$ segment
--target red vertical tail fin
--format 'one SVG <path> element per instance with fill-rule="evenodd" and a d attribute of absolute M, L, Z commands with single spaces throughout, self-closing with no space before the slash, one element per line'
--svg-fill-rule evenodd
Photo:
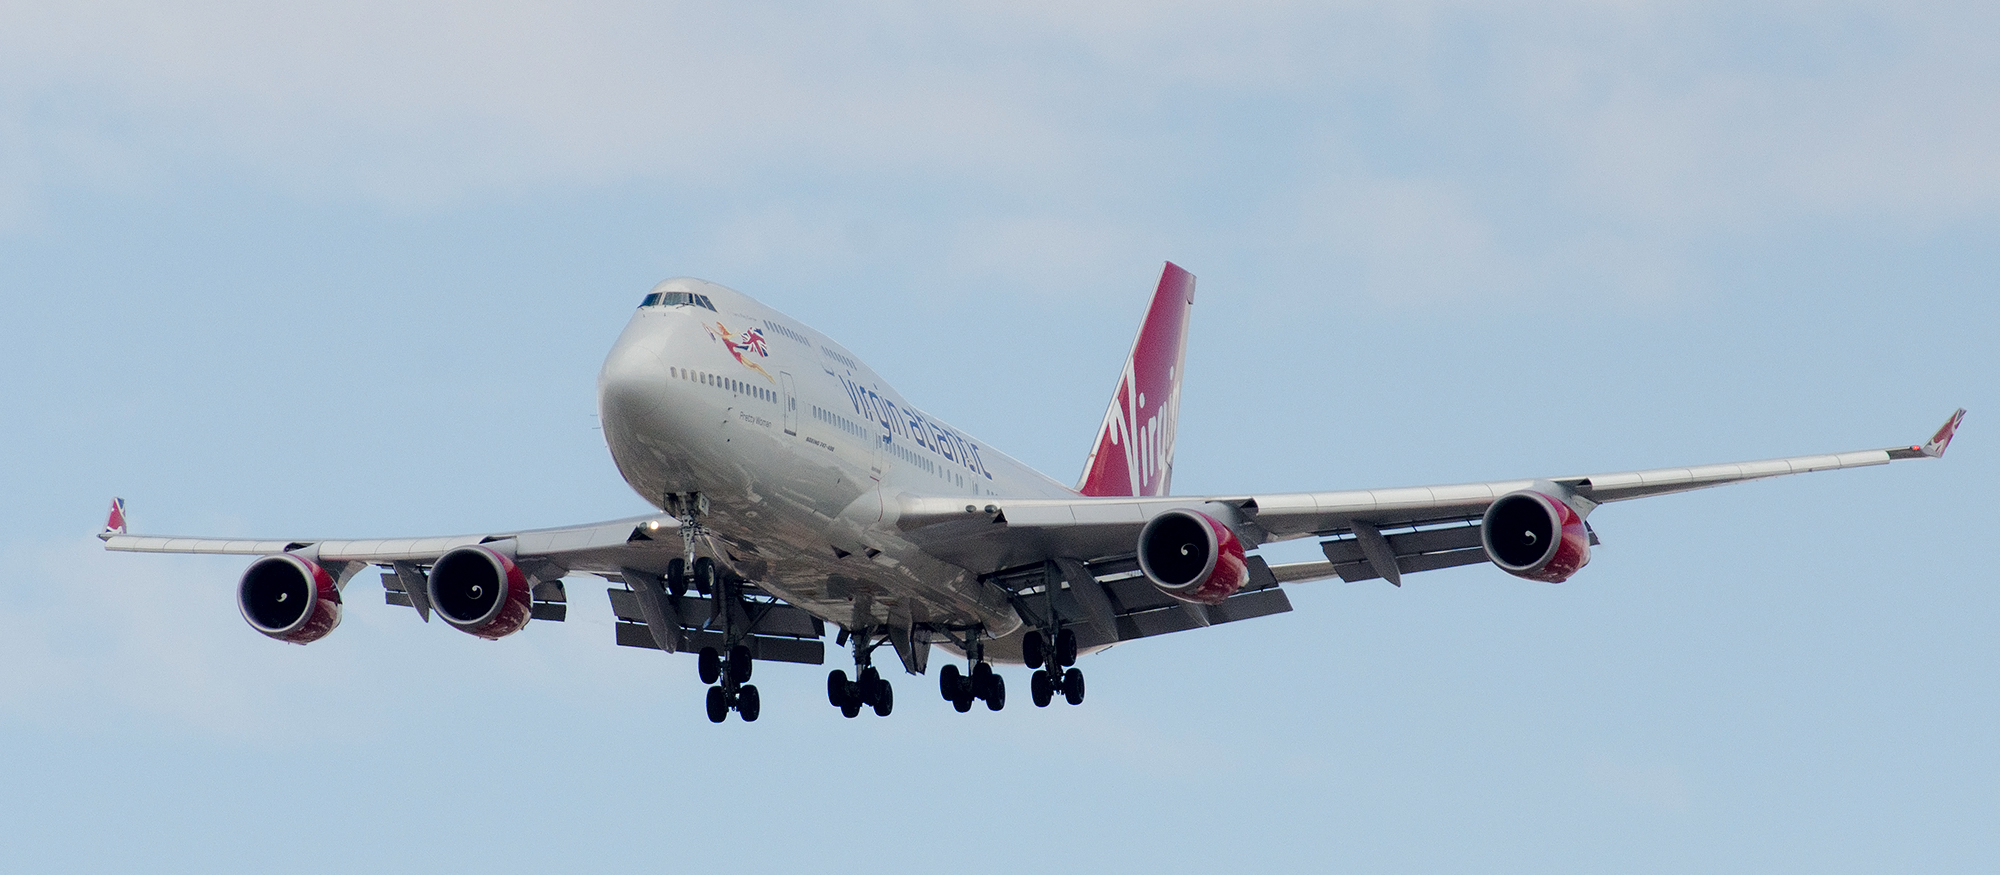
<path fill-rule="evenodd" d="M 1185 343 L 1195 288 L 1195 277 L 1168 261 L 1124 367 L 1077 490 L 1088 496 L 1162 496 L 1169 493 Z"/>

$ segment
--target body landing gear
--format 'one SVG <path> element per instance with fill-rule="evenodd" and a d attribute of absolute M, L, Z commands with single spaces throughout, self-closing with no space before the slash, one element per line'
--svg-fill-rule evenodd
<path fill-rule="evenodd" d="M 761 702 L 757 688 L 747 682 L 752 676 L 752 659 L 748 648 L 740 644 L 731 648 L 726 656 L 712 647 L 703 648 L 698 655 L 698 671 L 703 682 L 712 685 L 707 693 L 706 712 L 711 722 L 720 723 L 725 721 L 730 711 L 736 711 L 745 722 L 754 722 L 761 713 Z"/>
<path fill-rule="evenodd" d="M 894 696 L 892 685 L 872 665 L 872 652 L 881 642 L 872 631 L 864 633 L 851 633 L 843 631 L 842 636 L 848 638 L 853 645 L 855 664 L 855 680 L 849 680 L 846 671 L 837 669 L 830 672 L 827 681 L 828 701 L 848 718 L 856 718 L 864 707 L 872 709 L 878 717 L 887 717 L 893 712 Z"/>
<path fill-rule="evenodd" d="M 709 509 L 707 497 L 698 492 L 666 495 L 661 507 L 679 519 L 684 557 L 671 560 L 664 580 L 668 593 L 677 600 L 691 587 L 711 600 L 721 621 L 726 653 L 714 647 L 703 647 L 698 654 L 698 674 L 703 683 L 711 685 L 706 695 L 705 712 L 712 723 L 724 723 L 732 710 L 745 722 L 755 722 L 761 714 L 761 699 L 756 686 L 749 684 L 754 664 L 749 647 L 739 643 L 748 632 L 740 626 L 740 590 L 710 556 L 696 557 L 697 542 L 711 541 L 703 520 Z"/>
<path fill-rule="evenodd" d="M 841 710 L 843 716 L 850 718 L 857 717 L 864 707 L 871 708 L 877 716 L 886 717 L 893 711 L 893 686 L 880 676 L 876 669 L 871 666 L 858 670 L 856 680 L 849 680 L 846 671 L 837 669 L 828 674 L 828 696 L 830 704 Z"/>
<path fill-rule="evenodd" d="M 1004 678 L 992 670 L 991 665 L 983 661 L 972 664 L 968 673 L 962 673 L 955 665 L 946 665 L 940 672 L 940 691 L 944 699 L 952 703 L 955 709 L 961 713 L 970 711 L 974 702 L 983 700 L 990 711 L 999 711 L 1004 708 L 1006 697 Z"/>
<path fill-rule="evenodd" d="M 1004 679 L 984 660 L 979 631 L 975 629 L 967 633 L 963 646 L 968 658 L 968 669 L 963 673 L 954 665 L 945 665 L 940 672 L 940 694 L 960 713 L 970 712 L 975 701 L 984 701 L 988 709 L 996 712 L 1003 709 L 1006 701 L 1006 689 Z"/>
<path fill-rule="evenodd" d="M 1023 641 L 1022 649 L 1025 663 L 1036 669 L 1031 678 L 1031 697 L 1037 707 L 1047 707 L 1059 692 L 1070 705 L 1080 705 L 1084 699 L 1085 685 L 1082 673 L 1073 667 L 1077 656 L 1077 645 L 1074 631 L 1061 628 L 1054 636 L 1054 646 L 1049 648 L 1046 637 L 1039 631 L 1029 631 Z"/>

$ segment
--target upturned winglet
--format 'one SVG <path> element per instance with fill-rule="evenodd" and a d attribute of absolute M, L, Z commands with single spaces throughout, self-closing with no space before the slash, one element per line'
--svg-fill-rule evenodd
<path fill-rule="evenodd" d="M 123 499 L 114 497 L 111 501 L 109 513 L 103 529 L 98 536 L 102 539 L 107 539 L 113 536 L 123 535 L 127 534 L 127 524 L 125 516 L 125 503 Z"/>
<path fill-rule="evenodd" d="M 1892 460 L 1942 457 L 1953 438 L 1966 412 L 1964 408 L 1957 409 L 1928 441 L 1920 445 L 1891 448 L 1887 451 Z"/>
<path fill-rule="evenodd" d="M 1966 412 L 1964 408 L 1959 408 L 1934 435 L 1931 439 L 1920 448 L 1923 455 L 1934 458 L 1942 457 L 1955 434 Z"/>

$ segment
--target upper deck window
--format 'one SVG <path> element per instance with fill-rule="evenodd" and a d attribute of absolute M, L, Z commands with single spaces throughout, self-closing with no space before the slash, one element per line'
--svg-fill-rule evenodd
<path fill-rule="evenodd" d="M 712 311 L 716 310 L 711 301 L 703 295 L 685 292 L 656 292 L 646 295 L 642 302 L 642 307 L 659 306 L 700 306 Z"/>

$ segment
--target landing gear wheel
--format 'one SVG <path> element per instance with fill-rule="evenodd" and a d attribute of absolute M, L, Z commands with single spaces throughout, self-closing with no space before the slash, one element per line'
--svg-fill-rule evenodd
<path fill-rule="evenodd" d="M 849 682 L 846 673 L 842 670 L 837 669 L 830 672 L 827 679 L 827 691 L 829 703 L 836 708 L 844 708 L 848 699 L 848 690 Z"/>
<path fill-rule="evenodd" d="M 687 570 L 685 560 L 678 558 L 670 560 L 665 578 L 668 592 L 675 597 L 678 598 L 684 595 L 688 585 Z"/>
<path fill-rule="evenodd" d="M 748 722 L 753 722 L 757 720 L 760 713 L 760 698 L 757 688 L 753 685 L 743 685 L 738 692 L 737 710 L 743 721 Z"/>
<path fill-rule="evenodd" d="M 1032 674 L 1030 687 L 1032 700 L 1037 707 L 1047 707 L 1052 701 L 1054 692 L 1049 673 L 1045 670 L 1038 669 Z"/>
<path fill-rule="evenodd" d="M 1079 705 L 1084 701 L 1085 693 L 1085 687 L 1083 675 L 1078 669 L 1070 668 L 1063 674 L 1062 690 L 1068 703 L 1072 705 Z"/>
<path fill-rule="evenodd" d="M 993 674 L 990 679 L 989 688 L 985 697 L 986 704 L 990 711 L 1000 711 L 1004 708 L 1006 697 L 1004 678 L 997 674 Z"/>
<path fill-rule="evenodd" d="M 847 718 L 853 718 L 859 715 L 863 705 L 858 698 L 850 698 L 840 706 L 843 716 Z"/>
<path fill-rule="evenodd" d="M 721 675 L 722 666 L 719 654 L 714 647 L 703 647 L 699 653 L 698 658 L 698 673 L 702 682 L 711 685 L 717 683 Z"/>
<path fill-rule="evenodd" d="M 972 667 L 970 678 L 969 691 L 974 698 L 985 699 L 989 697 L 991 688 L 996 676 L 989 663 L 979 662 Z"/>
<path fill-rule="evenodd" d="M 872 706 L 877 716 L 882 717 L 888 717 L 893 709 L 893 690 L 890 683 L 878 679 L 875 688 L 875 693 Z"/>
<path fill-rule="evenodd" d="M 970 695 L 963 695 L 953 699 L 952 703 L 956 711 L 960 713 L 966 713 L 970 711 L 974 700 Z"/>
<path fill-rule="evenodd" d="M 1025 664 L 1030 668 L 1038 669 L 1043 666 L 1046 656 L 1046 647 L 1044 638 L 1039 631 L 1028 631 L 1024 637 L 1022 643 L 1022 653 Z"/>
<path fill-rule="evenodd" d="M 1063 629 L 1056 634 L 1055 658 L 1056 665 L 1063 667 L 1073 666 L 1077 658 L 1077 643 L 1074 631 L 1069 629 Z"/>
<path fill-rule="evenodd" d="M 722 723 L 727 719 L 729 708 L 724 690 L 719 686 L 711 686 L 708 690 L 706 702 L 706 712 L 709 719 L 714 723 Z"/>
<path fill-rule="evenodd" d="M 941 670 L 939 678 L 940 693 L 945 700 L 954 702 L 959 698 L 960 688 L 963 679 L 956 665 L 946 665 Z"/>
<path fill-rule="evenodd" d="M 858 682 L 859 693 L 858 698 L 863 704 L 874 705 L 879 697 L 881 689 L 887 686 L 882 680 L 877 670 L 870 666 L 861 670 Z"/>
<path fill-rule="evenodd" d="M 739 684 L 750 680 L 753 671 L 752 660 L 749 649 L 743 645 L 739 644 L 731 648 L 728 664 L 733 680 Z"/>
<path fill-rule="evenodd" d="M 701 595 L 708 596 L 713 592 L 716 579 L 716 570 L 714 560 L 708 557 L 700 557 L 695 560 L 693 564 L 692 584 Z"/>

